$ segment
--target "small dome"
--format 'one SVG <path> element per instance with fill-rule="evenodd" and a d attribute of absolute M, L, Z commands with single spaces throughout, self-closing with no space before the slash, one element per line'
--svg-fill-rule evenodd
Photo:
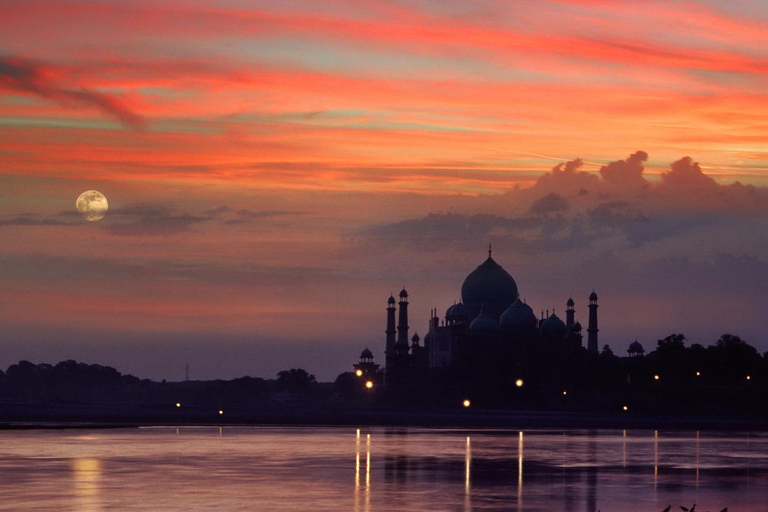
<path fill-rule="evenodd" d="M 469 327 L 470 331 L 475 332 L 491 332 L 496 330 L 497 325 L 495 321 L 481 311 L 480 315 L 472 321 Z"/>
<path fill-rule="evenodd" d="M 373 355 L 371 351 L 367 348 L 363 350 L 360 357 L 362 358 L 360 359 L 372 359 L 373 357 Z"/>
<path fill-rule="evenodd" d="M 537 322 L 535 315 L 530 307 L 518 298 L 510 307 L 505 310 L 500 319 L 500 325 L 503 327 L 535 327 Z"/>
<path fill-rule="evenodd" d="M 582 329 L 582 325 L 577 321 L 571 326 L 571 330 L 576 332 L 580 332 Z"/>
<path fill-rule="evenodd" d="M 408 294 L 404 287 L 403 289 L 399 295 L 401 298 L 405 298 L 408 297 Z"/>
<path fill-rule="evenodd" d="M 467 307 L 461 302 L 451 307 L 451 313 L 454 317 L 461 318 L 465 318 L 469 316 L 469 311 Z"/>
<path fill-rule="evenodd" d="M 560 335 L 564 336 L 567 332 L 567 327 L 565 323 L 558 317 L 553 312 L 543 323 L 541 327 L 542 334 L 547 335 L 556 336 Z"/>
<path fill-rule="evenodd" d="M 418 334 L 416 333 L 415 333 L 411 341 L 417 343 L 420 341 L 420 338 Z"/>
<path fill-rule="evenodd" d="M 569 297 L 569 298 L 566 304 L 568 306 L 574 306 L 575 304 L 572 298 L 573 297 Z"/>
<path fill-rule="evenodd" d="M 628 351 L 629 353 L 633 353 L 637 352 L 642 353 L 644 352 L 644 349 L 642 345 L 636 340 L 630 344 L 629 347 Z"/>
<path fill-rule="evenodd" d="M 453 316 L 453 310 L 456 305 L 455 303 L 447 308 L 445 315 L 446 318 L 452 318 Z"/>
<path fill-rule="evenodd" d="M 593 291 L 590 295 L 589 298 L 590 301 L 594 301 L 598 300 L 598 297 L 594 290 Z"/>
<path fill-rule="evenodd" d="M 395 298 L 391 295 L 388 300 L 388 303 L 391 304 L 395 304 L 396 302 Z"/>

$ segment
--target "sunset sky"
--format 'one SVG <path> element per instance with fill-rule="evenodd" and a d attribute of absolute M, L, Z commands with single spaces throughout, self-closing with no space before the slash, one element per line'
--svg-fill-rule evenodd
<path fill-rule="evenodd" d="M 593 287 L 600 297 L 600 341 L 621 356 L 636 338 L 650 351 L 658 338 L 678 332 L 706 346 L 726 332 L 740 335 L 762 352 L 767 350 L 768 260 L 768 5 L 765 1 L 513 1 L 420 0 L 398 1 L 164 1 L 4 0 L 0 17 L 0 369 L 21 359 L 54 363 L 65 358 L 108 365 L 141 377 L 181 380 L 188 362 L 192 378 L 272 377 L 280 370 L 301 366 L 325 381 L 350 368 L 367 345 L 382 364 L 386 299 L 405 285 L 411 296 L 411 332 L 426 333 L 429 310 L 443 311 L 459 297 L 462 279 L 485 259 L 488 244 L 534 310 L 562 310 L 572 294 L 580 321 L 586 323 L 586 300 Z M 74 208 L 78 194 L 93 188 L 105 194 L 111 206 L 105 219 L 86 223 Z"/>

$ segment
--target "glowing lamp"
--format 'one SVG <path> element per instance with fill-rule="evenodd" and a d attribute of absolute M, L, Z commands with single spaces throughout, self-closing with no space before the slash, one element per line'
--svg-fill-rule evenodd
<path fill-rule="evenodd" d="M 176 405 L 177 408 L 180 408 L 181 406 L 181 404 L 177 402 Z"/>
<path fill-rule="evenodd" d="M 659 375 L 654 375 L 654 380 L 658 380 L 660 379 Z"/>
<path fill-rule="evenodd" d="M 373 382 L 369 380 L 369 381 L 366 382 L 365 385 L 367 389 L 372 389 L 373 387 Z"/>
<path fill-rule="evenodd" d="M 564 390 L 563 393 L 564 396 L 567 395 L 567 391 Z"/>
<path fill-rule="evenodd" d="M 751 380 L 751 376 L 749 375 L 747 375 L 746 378 L 746 380 L 749 380 L 747 381 Z"/>
<path fill-rule="evenodd" d="M 701 372 L 699 371 L 697 371 L 696 374 L 696 376 L 701 376 Z"/>
<path fill-rule="evenodd" d="M 466 408 L 470 407 L 471 403 L 470 400 L 466 399 L 463 402 L 463 406 Z"/>
<path fill-rule="evenodd" d="M 355 372 L 358 377 L 362 376 L 363 374 L 362 370 L 358 369 L 359 370 L 355 370 L 357 371 Z"/>
<path fill-rule="evenodd" d="M 624 405 L 623 408 L 624 411 L 628 411 L 628 406 Z"/>
<path fill-rule="evenodd" d="M 218 411 L 219 415 L 223 415 L 223 410 L 220 410 Z"/>
<path fill-rule="evenodd" d="M 518 387 L 522 387 L 524 383 L 522 379 L 517 379 L 515 383 L 516 386 Z"/>

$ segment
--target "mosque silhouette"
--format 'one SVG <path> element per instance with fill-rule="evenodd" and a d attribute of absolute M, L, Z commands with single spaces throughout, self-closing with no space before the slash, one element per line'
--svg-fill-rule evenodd
<path fill-rule="evenodd" d="M 399 301 L 390 295 L 386 307 L 385 382 L 394 382 L 418 371 L 465 367 L 477 371 L 490 366 L 512 368 L 536 354 L 557 353 L 561 355 L 583 349 L 582 325 L 575 319 L 575 303 L 571 296 L 566 302 L 566 320 L 562 320 L 552 311 L 537 317 L 530 305 L 520 298 L 518 287 L 513 277 L 493 259 L 490 245 L 487 259 L 466 277 L 461 288 L 461 301 L 448 307 L 442 320 L 435 309 L 431 311 L 428 329 L 423 341 L 416 333 L 409 339 L 408 294 L 405 288 L 399 293 Z M 595 355 L 598 351 L 598 297 L 593 289 L 588 300 L 589 318 L 586 349 Z M 358 376 L 370 377 L 378 374 L 379 366 L 373 362 L 373 353 L 367 348 L 361 353 L 360 362 L 354 366 Z"/>

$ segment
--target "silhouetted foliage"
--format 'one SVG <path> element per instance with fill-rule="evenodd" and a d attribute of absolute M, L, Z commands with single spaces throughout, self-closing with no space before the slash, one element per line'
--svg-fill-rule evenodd
<path fill-rule="evenodd" d="M 743 381 L 750 374 L 757 374 L 763 366 L 760 356 L 756 349 L 737 336 L 729 334 L 723 334 L 713 347 L 709 347 L 711 380 L 721 384 L 731 384 Z"/>
<path fill-rule="evenodd" d="M 667 355 L 671 357 L 675 357 L 684 353 L 685 349 L 685 343 L 686 337 L 682 334 L 671 334 L 665 338 L 657 341 L 657 353 Z"/>
<path fill-rule="evenodd" d="M 359 379 L 354 372 L 343 372 L 337 376 L 334 382 L 334 391 L 345 397 L 350 397 L 355 395 L 356 391 L 358 391 L 360 387 Z"/>
<path fill-rule="evenodd" d="M 280 391 L 299 392 L 305 392 L 311 389 L 316 383 L 314 375 L 309 374 L 306 370 L 299 368 L 278 372 L 278 378 L 275 382 L 275 388 Z"/>
<path fill-rule="evenodd" d="M 768 392 L 768 353 L 762 355 L 738 335 L 724 334 L 708 348 L 696 342 L 686 347 L 684 334 L 672 334 L 658 341 L 656 349 L 643 357 L 617 357 L 607 345 L 600 354 L 590 353 L 579 345 L 554 343 L 549 341 L 485 346 L 481 340 L 459 359 L 461 364 L 444 369 L 405 368 L 402 375 L 388 374 L 386 382 L 377 375 L 373 389 L 366 389 L 362 380 L 351 372 L 342 372 L 332 384 L 320 384 L 305 369 L 295 368 L 279 372 L 274 382 L 248 376 L 232 380 L 157 382 L 122 374 L 112 367 L 66 360 L 54 365 L 19 361 L 0 374 L 0 399 L 8 401 L 34 401 L 94 403 L 132 403 L 175 408 L 176 402 L 188 407 L 235 410 L 239 407 L 276 403 L 338 403 L 340 398 L 358 406 L 386 403 L 399 407 L 461 408 L 463 399 L 470 399 L 474 408 L 493 407 L 523 410 L 621 411 L 624 404 L 634 413 L 671 413 L 768 415 L 768 404 L 764 398 Z M 518 378 L 525 383 L 517 387 Z"/>

